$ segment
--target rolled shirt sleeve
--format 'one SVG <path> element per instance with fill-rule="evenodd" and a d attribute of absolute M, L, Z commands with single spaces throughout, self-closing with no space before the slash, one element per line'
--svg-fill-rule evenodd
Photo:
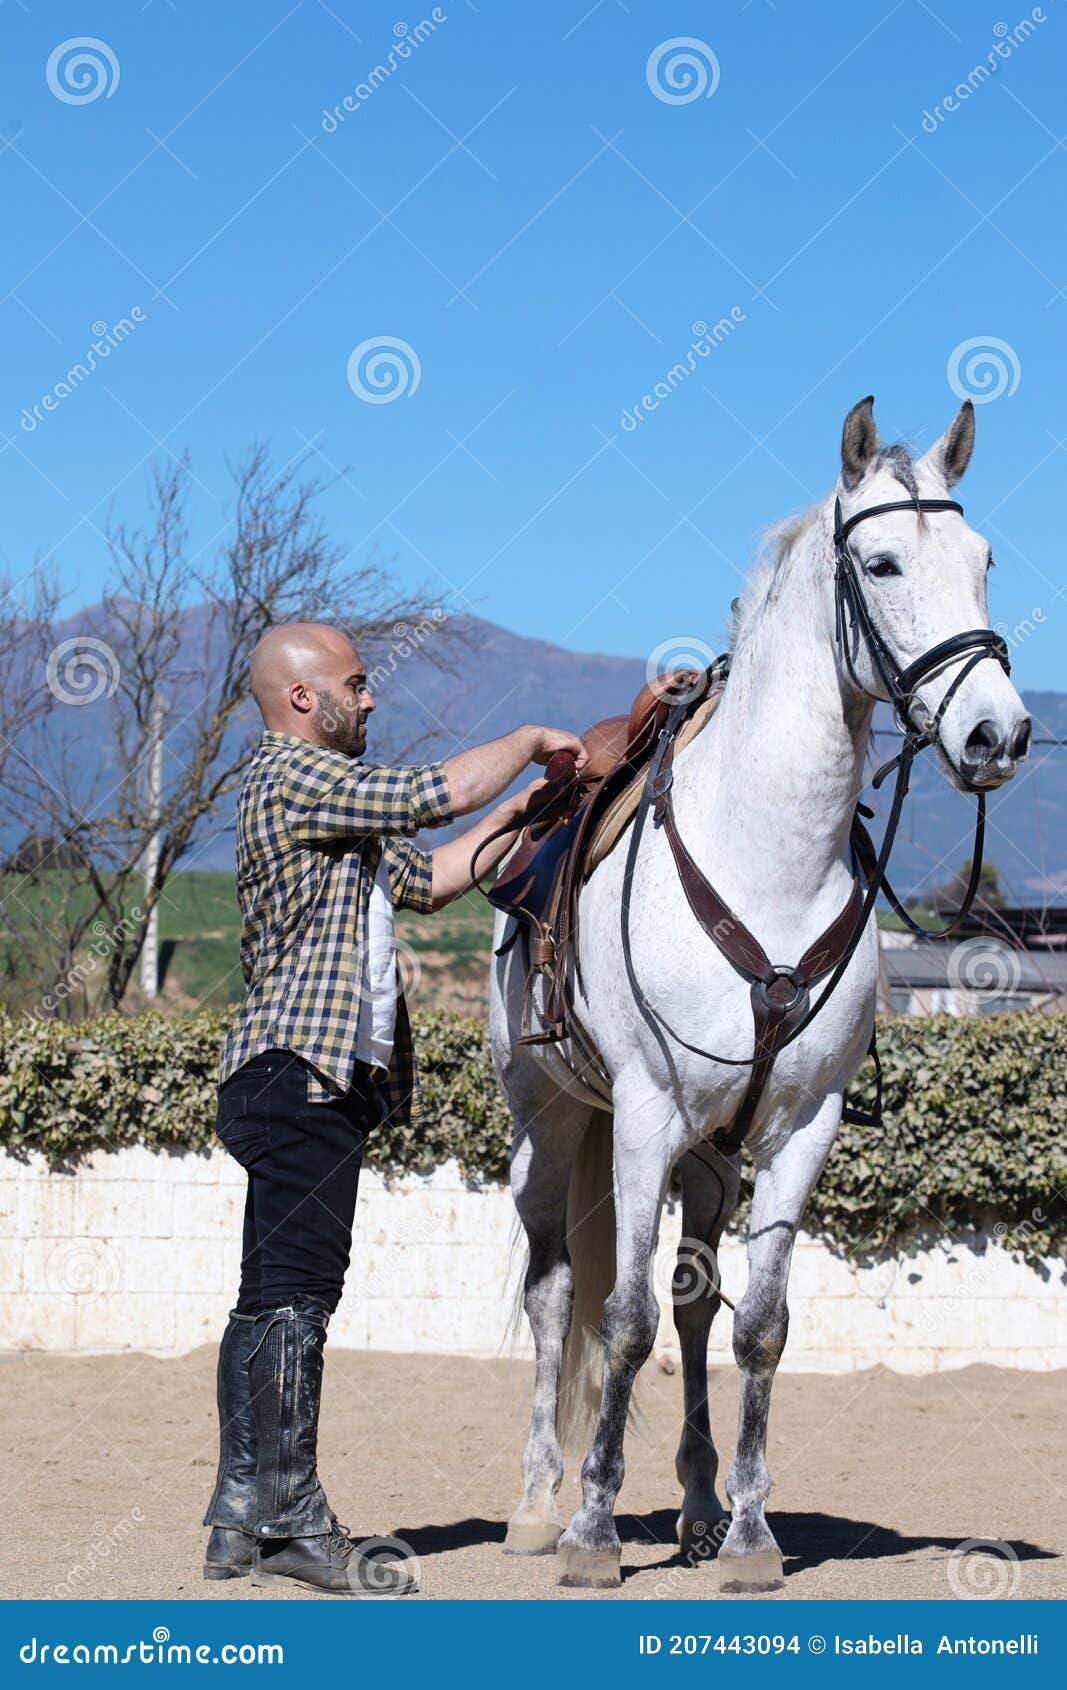
<path fill-rule="evenodd" d="M 433 913 L 432 888 L 432 860 L 430 855 L 401 838 L 387 838 L 382 841 L 382 859 L 389 877 L 394 908 L 405 908 L 422 913 Z"/>
<path fill-rule="evenodd" d="M 285 770 L 283 792 L 286 826 L 293 840 L 309 844 L 381 834 L 413 835 L 423 828 L 450 823 L 454 815 L 443 765 L 437 762 L 414 768 L 394 768 L 353 763 L 338 753 L 324 753 L 315 749 L 309 757 L 293 759 Z"/>

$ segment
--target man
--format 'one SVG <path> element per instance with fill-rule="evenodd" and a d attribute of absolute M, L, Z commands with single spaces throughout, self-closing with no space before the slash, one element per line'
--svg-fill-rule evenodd
<path fill-rule="evenodd" d="M 212 1527 L 203 1572 L 209 1580 L 251 1574 L 253 1584 L 296 1584 L 335 1594 L 406 1594 L 415 1584 L 401 1562 L 367 1563 L 328 1505 L 316 1472 L 316 1444 L 326 1326 L 342 1292 L 365 1139 L 389 1111 L 409 1120 L 418 1107 L 417 1079 L 405 1006 L 397 982 L 392 906 L 431 912 L 470 889 L 470 857 L 483 838 L 523 814 L 533 787 L 502 803 L 468 831 L 427 855 L 406 837 L 497 800 L 529 762 L 543 764 L 561 748 L 586 761 L 583 743 L 570 733 L 530 725 L 442 762 L 402 770 L 360 762 L 374 705 L 359 656 L 347 635 L 323 624 L 290 624 L 273 628 L 253 652 L 250 683 L 266 729 L 241 784 L 237 818 L 237 886 L 242 915 L 242 966 L 248 994 L 224 1045 L 220 1069 L 217 1135 L 248 1174 L 240 1289 L 219 1352 L 220 1459 L 216 1487 L 203 1523 Z M 490 843 L 479 859 L 479 873 L 500 860 L 508 838 Z"/>

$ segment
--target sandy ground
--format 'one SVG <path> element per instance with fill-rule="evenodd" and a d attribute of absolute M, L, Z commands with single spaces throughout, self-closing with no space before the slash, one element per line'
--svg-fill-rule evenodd
<path fill-rule="evenodd" d="M 1033 1598 L 1065 1597 L 1065 1377 L 975 1369 L 918 1379 L 878 1370 L 841 1377 L 782 1375 L 776 1383 L 768 1454 L 774 1482 L 769 1518 L 784 1551 L 788 1597 L 948 1597 L 960 1564 L 952 1554 L 965 1539 L 997 1539 L 1012 1546 L 999 1576 L 1001 1593 Z M 516 1499 L 531 1373 L 525 1363 L 329 1351 L 323 1415 L 322 1471 L 332 1503 L 354 1532 L 400 1536 L 418 1558 L 424 1598 L 702 1599 L 719 1595 L 714 1564 L 682 1565 L 671 1540 L 679 1495 L 672 1464 L 681 1416 L 681 1378 L 646 1369 L 643 1394 L 649 1437 L 630 1436 L 619 1516 L 625 1582 L 618 1593 L 559 1591 L 553 1558 L 502 1557 L 503 1524 Z M 34 1354 L 0 1361 L 0 1446 L 4 1451 L 5 1551 L 0 1567 L 0 1595 L 279 1600 L 240 1581 L 205 1584 L 200 1575 L 201 1517 L 214 1477 L 213 1353 L 206 1348 L 177 1361 L 134 1355 L 71 1359 Z M 712 1417 L 728 1461 L 737 1402 L 736 1375 L 724 1369 L 712 1375 Z M 575 1504 L 577 1462 L 571 1462 L 560 1499 L 564 1519 Z"/>

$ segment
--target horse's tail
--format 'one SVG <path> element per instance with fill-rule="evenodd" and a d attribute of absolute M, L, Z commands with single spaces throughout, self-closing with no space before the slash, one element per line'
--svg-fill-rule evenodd
<path fill-rule="evenodd" d="M 595 1111 L 586 1129 L 571 1172 L 567 1212 L 567 1241 L 574 1277 L 573 1311 L 561 1362 L 558 1431 L 563 1446 L 585 1445 L 599 1409 L 602 1381 L 600 1327 L 603 1305 L 615 1285 L 616 1225 L 613 1192 L 613 1117 Z"/>

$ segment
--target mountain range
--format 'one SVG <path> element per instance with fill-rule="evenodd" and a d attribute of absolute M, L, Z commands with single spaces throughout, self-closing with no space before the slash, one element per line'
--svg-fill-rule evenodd
<path fill-rule="evenodd" d="M 521 723 L 537 721 L 580 731 L 599 717 L 627 710 L 646 677 L 646 659 L 574 652 L 473 617 L 437 622 L 429 616 L 421 622 L 399 625 L 389 640 L 369 641 L 363 651 L 378 707 L 371 721 L 367 757 L 376 761 L 425 761 L 501 734 Z M 988 800 L 986 857 L 996 866 L 1008 902 L 1033 905 L 1067 900 L 1067 748 L 1037 745 L 1015 779 Z M 970 852 L 974 803 L 948 788 L 929 754 L 919 759 L 893 861 L 893 881 L 902 896 L 945 881 Z M 106 694 L 93 702 L 53 712 L 69 763 L 89 787 L 107 787 L 116 773 Z M 167 744 L 181 756 L 181 717 L 195 705 L 204 687 L 191 679 L 205 670 L 205 616 L 196 606 L 185 614 L 182 641 L 168 693 Z M 221 869 L 233 866 L 233 797 L 190 851 L 186 867 Z M 1023 692 L 1038 738 L 1067 739 L 1067 692 Z M 878 708 L 872 768 L 893 753 L 888 709 Z M 63 631 L 71 640 L 90 627 L 95 637 L 107 637 L 107 619 L 99 612 L 82 614 Z M 251 704 L 244 720 L 230 726 L 230 747 L 254 727 Z M 873 801 L 884 815 L 887 787 Z"/>

